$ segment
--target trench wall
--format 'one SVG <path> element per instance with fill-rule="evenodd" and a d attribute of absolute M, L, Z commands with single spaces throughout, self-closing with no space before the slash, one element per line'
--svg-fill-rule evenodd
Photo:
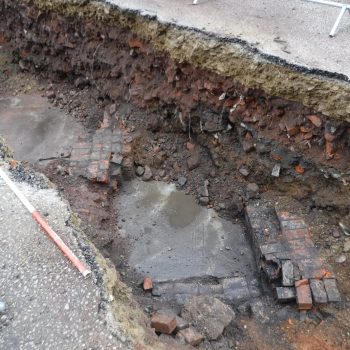
<path fill-rule="evenodd" d="M 350 84 L 340 77 L 330 76 L 323 72 L 311 72 L 266 58 L 240 42 L 226 41 L 207 34 L 158 22 L 155 18 L 144 17 L 135 12 L 124 11 L 100 1 L 69 0 L 64 1 L 16 0 L 0 0 L 0 38 L 2 42 L 9 42 L 13 51 L 14 60 L 24 69 L 32 70 L 54 81 L 62 78 L 70 80 L 78 87 L 93 85 L 98 88 L 101 97 L 113 100 L 123 99 L 148 110 L 159 111 L 166 118 L 172 118 L 185 131 L 190 126 L 193 133 L 205 131 L 214 132 L 223 130 L 222 119 L 238 125 L 243 122 L 258 130 L 261 135 L 269 139 L 273 139 L 300 152 L 308 153 L 318 161 L 329 161 L 331 165 L 345 169 L 349 159 L 349 125 L 346 121 L 350 111 Z M 342 155 L 341 165 L 334 157 L 337 152 Z M 312 120 L 308 117 L 317 114 Z"/>

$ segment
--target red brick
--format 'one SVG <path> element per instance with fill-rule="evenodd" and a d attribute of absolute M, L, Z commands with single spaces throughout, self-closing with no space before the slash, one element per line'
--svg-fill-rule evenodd
<path fill-rule="evenodd" d="M 155 329 L 156 332 L 167 334 L 172 334 L 175 329 L 177 324 L 176 317 L 177 316 L 172 313 L 168 314 L 164 312 L 156 312 L 158 313 L 154 314 L 151 320 L 151 327 Z"/>
<path fill-rule="evenodd" d="M 135 38 L 131 38 L 133 39 L 129 39 L 128 43 L 131 49 L 132 48 L 140 48 L 144 45 L 143 44 L 140 39 Z"/>
<path fill-rule="evenodd" d="M 296 289 L 297 295 L 297 300 L 298 308 L 301 310 L 308 310 L 312 308 L 312 300 L 311 291 L 308 280 L 307 279 L 303 279 L 295 282 Z"/>
<path fill-rule="evenodd" d="M 334 158 L 333 157 L 336 152 L 336 148 L 334 143 L 332 142 L 328 142 L 327 140 L 325 148 L 327 160 L 328 159 Z"/>
<path fill-rule="evenodd" d="M 299 127 L 295 125 L 288 125 L 287 123 L 286 128 L 287 132 L 289 136 L 293 136 L 297 135 L 299 131 Z"/>
<path fill-rule="evenodd" d="M 153 288 L 153 282 L 151 278 L 152 277 L 145 277 L 144 280 L 143 284 L 143 288 L 145 291 L 152 290 Z"/>
<path fill-rule="evenodd" d="M 307 117 L 310 122 L 315 126 L 319 128 L 320 127 L 322 126 L 322 120 L 319 116 L 315 115 L 310 115 Z"/>
<path fill-rule="evenodd" d="M 302 239 L 309 238 L 311 237 L 309 229 L 297 229 L 293 230 L 283 230 L 283 236 L 288 240 Z"/>
<path fill-rule="evenodd" d="M 204 336 L 198 332 L 192 327 L 191 327 L 178 331 L 178 336 L 184 338 L 185 342 L 193 346 L 195 346 L 199 344 L 204 340 Z"/>

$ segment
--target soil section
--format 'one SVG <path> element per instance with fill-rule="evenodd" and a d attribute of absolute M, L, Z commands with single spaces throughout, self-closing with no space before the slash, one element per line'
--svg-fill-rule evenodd
<path fill-rule="evenodd" d="M 300 315 L 291 307 L 279 307 L 268 295 L 251 303 L 236 303 L 237 319 L 218 341 L 205 343 L 204 348 L 211 349 L 239 347 L 245 349 L 260 349 L 263 342 L 276 349 L 299 347 L 318 349 L 320 345 L 336 349 L 346 348 L 349 343 L 348 325 L 349 313 L 346 303 L 348 296 L 350 275 L 346 264 L 335 262 L 340 254 L 349 254 L 345 250 L 347 239 L 337 225 L 349 212 L 349 196 L 347 182 L 347 125 L 325 120 L 323 116 L 309 117 L 311 112 L 308 108 L 283 100 L 271 98 L 258 91 L 249 91 L 211 72 L 173 61 L 123 30 L 107 27 L 94 21 L 61 18 L 52 13 L 37 16 L 38 22 L 43 21 L 50 29 L 45 33 L 31 20 L 34 36 L 25 40 L 16 39 L 11 43 L 15 61 L 22 71 L 31 70 L 36 65 L 42 69 L 42 75 L 49 78 L 53 84 L 44 79 L 45 93 L 53 104 L 60 106 L 85 125 L 93 136 L 103 119 L 103 115 L 115 102 L 121 128 L 127 136 L 124 140 L 123 161 L 124 176 L 129 179 L 140 174 L 138 167 L 151 170 L 150 178 L 169 183 L 171 188 L 176 184 L 210 210 L 214 208 L 219 214 L 242 232 L 244 204 L 258 197 L 272 207 L 278 207 L 298 214 L 311 226 L 314 240 L 323 254 L 333 266 L 346 301 L 337 308 L 331 306 Z M 108 258 L 118 257 L 117 265 L 143 307 L 150 314 L 167 303 L 141 289 L 139 276 L 128 262 L 128 240 L 118 231 L 129 225 L 135 225 L 126 209 L 118 210 L 111 204 L 121 186 L 92 183 L 84 177 L 70 174 L 70 160 L 60 159 L 50 163 L 45 171 L 82 218 L 90 237 Z M 2 73 L 7 80 L 1 89 L 14 85 L 13 92 L 27 88 L 14 80 L 7 65 Z M 81 32 L 88 40 L 79 49 L 78 42 L 73 40 L 75 32 Z M 337 151 L 328 154 L 330 159 L 326 159 L 325 144 L 337 145 Z M 56 40 L 62 25 L 71 36 Z M 292 127 L 286 122 L 294 121 L 296 113 L 301 116 Z M 140 211 L 140 220 L 149 220 L 144 211 Z M 296 139 L 298 135 L 306 142 L 299 144 Z M 129 199 L 136 214 L 137 204 Z M 20 72 L 20 76 L 30 77 L 29 73 Z M 225 255 L 235 253 L 225 248 Z M 151 222 L 145 227 L 154 228 Z M 276 165 L 279 170 L 272 175 Z M 206 185 L 208 194 L 202 191 Z M 230 244 L 232 238 L 225 236 Z M 315 120 L 321 120 L 320 127 Z"/>

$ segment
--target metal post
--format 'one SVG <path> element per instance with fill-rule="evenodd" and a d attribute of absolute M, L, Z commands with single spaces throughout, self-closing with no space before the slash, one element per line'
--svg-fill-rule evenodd
<path fill-rule="evenodd" d="M 330 37 L 334 37 L 335 34 L 342 17 L 343 17 L 344 14 L 347 9 L 347 6 L 343 6 L 337 18 L 329 35 Z"/>
<path fill-rule="evenodd" d="M 350 5 L 346 4 L 339 3 L 331 1 L 323 0 L 303 0 L 305 1 L 312 2 L 324 5 L 332 6 L 333 7 L 337 7 L 341 8 L 341 10 L 335 22 L 329 35 L 330 37 L 334 37 L 335 35 L 340 22 L 343 16 L 347 9 L 348 10 L 350 14 Z"/>

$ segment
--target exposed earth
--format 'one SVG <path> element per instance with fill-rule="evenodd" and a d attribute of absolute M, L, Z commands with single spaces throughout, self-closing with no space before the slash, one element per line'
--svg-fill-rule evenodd
<path fill-rule="evenodd" d="M 117 322 L 124 316 L 130 323 L 121 323 L 122 340 L 111 322 L 112 338 L 102 336 L 107 329 L 105 324 L 91 330 L 94 343 L 85 344 L 85 348 L 108 349 L 113 347 L 143 349 L 171 348 L 234 349 L 349 349 L 350 242 L 346 228 L 349 212 L 349 126 L 344 121 L 334 120 L 298 103 L 268 96 L 262 92 L 229 85 L 227 80 L 185 63 L 175 65 L 141 41 L 128 41 L 126 31 L 119 35 L 126 44 L 120 48 L 120 66 L 115 69 L 113 79 L 126 80 L 116 86 L 107 73 L 109 60 L 116 53 L 94 41 L 92 63 L 84 68 L 90 53 L 73 63 L 88 75 L 69 77 L 69 69 L 63 51 L 75 48 L 74 44 L 61 48 L 44 63 L 40 51 L 45 46 L 38 38 L 35 45 L 30 39 L 26 50 L 6 35 L 0 36 L 0 132 L 15 155 L 7 159 L 11 174 L 39 205 L 42 191 L 35 192 L 27 183 L 35 184 L 41 171 L 49 179 L 79 219 L 79 227 L 102 255 L 96 266 L 106 259 L 113 264 L 116 282 L 114 297 L 121 291 L 122 297 L 107 310 Z M 282 304 L 276 300 L 275 282 L 268 281 L 257 264 L 258 260 L 245 215 L 247 206 L 256 201 L 274 209 L 302 217 L 310 229 L 312 241 L 337 281 L 341 302 L 315 305 L 309 310 L 299 310 L 295 302 Z M 20 335 L 32 319 L 24 312 L 11 323 L 11 307 L 0 327 L 1 338 L 9 349 L 29 348 L 76 348 L 70 344 L 79 341 L 80 334 L 68 333 L 66 343 L 55 342 L 52 346 L 49 337 L 30 341 Z M 175 316 L 188 326 L 160 332 L 155 317 L 173 320 Z M 1 291 L 0 297 L 10 301 L 15 292 L 8 276 L 17 274 L 15 266 L 4 278 L 9 285 Z M 15 198 L 6 192 L 1 203 L 9 212 L 8 203 L 16 207 Z M 84 295 L 91 307 L 99 302 L 95 297 Z M 85 282 L 91 289 L 98 288 L 98 279 Z M 56 252 L 57 258 L 72 273 L 67 261 Z M 4 241 L 11 239 L 10 221 L 6 223 L 8 237 Z M 41 210 L 50 212 L 51 208 L 43 201 Z M 16 214 L 21 219 L 25 212 L 18 207 Z M 146 288 L 145 280 L 148 276 L 153 287 Z M 74 277 L 65 290 L 70 290 L 76 281 Z M 209 323 L 197 318 L 202 312 Z M 89 27 L 85 22 L 82 28 L 89 33 Z M 124 308 L 121 313 L 116 309 L 123 304 Z M 35 64 L 45 67 L 39 72 Z M 156 61 L 165 68 L 159 70 Z"/>

